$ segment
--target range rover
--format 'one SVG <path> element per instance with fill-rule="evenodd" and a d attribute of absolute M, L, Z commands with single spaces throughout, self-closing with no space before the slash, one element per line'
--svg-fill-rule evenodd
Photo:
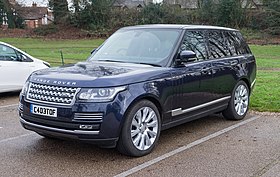
<path fill-rule="evenodd" d="M 94 50 L 87 61 L 81 62 L 71 65 L 45 69 L 32 73 L 26 82 L 20 95 L 19 111 L 20 121 L 23 127 L 48 138 L 63 138 L 95 143 L 102 147 L 116 147 L 121 153 L 131 156 L 142 156 L 148 154 L 154 149 L 162 130 L 176 126 L 183 123 L 215 113 L 222 113 L 226 119 L 235 120 L 240 120 L 244 118 L 247 112 L 251 94 L 256 80 L 256 64 L 255 59 L 239 30 L 221 27 L 188 25 L 144 25 L 121 28 L 105 41 L 101 46 Z"/>

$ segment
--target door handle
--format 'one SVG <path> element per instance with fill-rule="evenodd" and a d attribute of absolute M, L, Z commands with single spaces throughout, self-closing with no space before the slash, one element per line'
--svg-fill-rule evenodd
<path fill-rule="evenodd" d="M 201 70 L 201 72 L 206 72 L 211 69 L 207 67 L 203 67 Z"/>
<path fill-rule="evenodd" d="M 235 61 L 229 61 L 230 65 L 233 66 L 238 64 L 238 61 L 234 60 Z"/>

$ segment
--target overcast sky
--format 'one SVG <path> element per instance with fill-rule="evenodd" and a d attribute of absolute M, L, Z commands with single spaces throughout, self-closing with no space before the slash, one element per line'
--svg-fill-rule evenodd
<path fill-rule="evenodd" d="M 19 3 L 25 6 L 31 6 L 33 2 L 36 2 L 38 6 L 47 6 L 48 2 L 48 0 L 17 0 Z M 162 2 L 162 0 L 152 0 L 155 2 Z M 71 0 L 67 0 L 69 1 Z"/>

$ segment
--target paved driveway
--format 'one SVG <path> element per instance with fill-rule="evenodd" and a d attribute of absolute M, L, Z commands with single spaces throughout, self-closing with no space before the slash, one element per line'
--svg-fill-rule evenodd
<path fill-rule="evenodd" d="M 117 175 L 122 176 L 128 175 L 135 176 L 184 176 L 205 177 L 209 176 L 218 177 L 228 177 L 272 176 L 270 177 L 280 176 L 280 116 L 276 114 L 274 116 L 260 115 L 253 113 L 249 114 L 243 121 L 229 121 L 225 120 L 219 115 L 214 115 L 184 124 L 162 132 L 158 145 L 152 153 L 144 157 L 138 158 L 133 158 L 121 155 L 115 149 L 102 149 L 93 145 L 70 141 L 57 140 L 44 138 L 37 134 L 23 129 L 19 122 L 17 111 L 18 93 L 15 94 L 10 94 L 6 96 L 2 94 L 0 100 L 0 176 L 80 176 L 113 176 Z"/>

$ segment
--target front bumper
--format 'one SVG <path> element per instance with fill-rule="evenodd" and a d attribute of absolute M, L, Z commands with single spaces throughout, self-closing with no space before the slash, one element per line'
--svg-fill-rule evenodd
<path fill-rule="evenodd" d="M 22 95 L 20 98 L 19 110 L 20 122 L 24 128 L 38 133 L 39 134 L 57 138 L 78 140 L 96 144 L 103 147 L 115 147 L 121 130 L 121 125 L 124 114 L 127 107 L 126 102 L 123 101 L 126 93 L 121 93 L 112 102 L 104 103 L 76 103 L 70 106 L 60 106 L 48 104 L 44 103 L 34 102 L 27 100 Z M 57 108 L 57 117 L 51 117 L 32 114 L 30 110 L 32 104 L 43 106 L 52 107 Z M 91 114 L 95 115 L 102 114 L 102 118 L 95 119 L 91 119 L 87 117 L 87 115 L 85 119 L 77 118 L 75 117 L 82 114 Z M 85 129 L 88 127 L 89 125 L 90 129 Z"/>
<path fill-rule="evenodd" d="M 63 139 L 69 139 L 83 141 L 89 143 L 96 144 L 102 147 L 112 148 L 116 147 L 118 139 L 118 138 L 97 139 L 91 137 L 93 136 L 91 135 L 98 135 L 100 131 L 89 131 L 69 130 L 45 126 L 33 123 L 27 121 L 22 118 L 20 118 L 21 125 L 26 129 L 29 130 L 33 131 L 39 133 L 37 134 L 46 135 L 52 137 L 57 137 Z"/>

